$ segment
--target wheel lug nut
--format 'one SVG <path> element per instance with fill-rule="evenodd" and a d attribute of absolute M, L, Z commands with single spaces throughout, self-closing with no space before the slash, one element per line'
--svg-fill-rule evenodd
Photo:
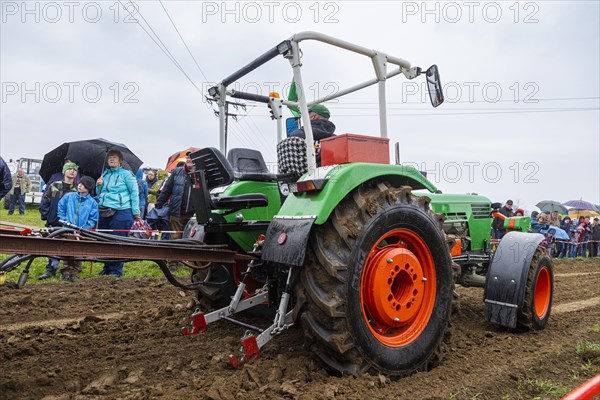
<path fill-rule="evenodd" d="M 422 279 L 422 282 L 426 282 L 427 280 L 426 276 L 425 278 L 424 276 Z"/>
<path fill-rule="evenodd" d="M 392 258 L 389 258 L 386 260 L 388 264 L 391 264 L 393 262 Z"/>
<path fill-rule="evenodd" d="M 399 318 L 397 317 L 396 316 L 393 320 L 393 322 L 397 323 L 400 322 Z"/>

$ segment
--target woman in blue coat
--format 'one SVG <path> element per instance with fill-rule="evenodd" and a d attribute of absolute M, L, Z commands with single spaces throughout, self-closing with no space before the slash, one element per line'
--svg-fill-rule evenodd
<path fill-rule="evenodd" d="M 122 153 L 117 150 L 110 150 L 107 155 L 107 163 L 108 167 L 96 183 L 96 190 L 99 208 L 99 212 L 98 229 L 120 230 L 111 234 L 126 237 L 130 234 L 128 232 L 133 224 L 134 219 L 140 219 L 139 198 L 138 186 L 136 178 L 132 172 L 122 167 L 123 157 Z M 102 275 L 112 275 L 120 277 L 123 271 L 123 262 L 110 262 L 104 264 L 104 269 L 99 273 Z"/>

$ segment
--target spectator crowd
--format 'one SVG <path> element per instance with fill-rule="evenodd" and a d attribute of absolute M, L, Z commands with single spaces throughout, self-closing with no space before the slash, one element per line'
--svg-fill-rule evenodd
<path fill-rule="evenodd" d="M 571 257 L 600 257 L 600 221 L 599 217 L 581 216 L 575 219 L 568 216 L 561 216 L 558 211 L 547 211 L 543 210 L 540 212 L 532 211 L 529 232 L 544 234 L 545 238 L 544 244 L 547 246 L 550 256 L 558 258 Z M 513 200 L 508 200 L 503 207 L 499 208 L 492 223 L 491 238 L 499 241 L 509 230 L 505 228 L 505 219 L 517 216 L 524 216 L 524 210 L 518 209 L 513 213 Z M 563 231 L 567 237 L 557 237 L 557 228 Z"/>
<path fill-rule="evenodd" d="M 46 226 L 56 228 L 68 225 L 82 229 L 94 229 L 115 235 L 127 237 L 132 229 L 138 226 L 165 231 L 153 237 L 157 239 L 178 239 L 187 223 L 194 214 L 190 191 L 190 181 L 187 177 L 194 167 L 188 152 L 184 163 L 180 162 L 170 175 L 164 170 L 147 170 L 144 177 L 144 171 L 140 169 L 134 173 L 124 166 L 123 154 L 118 150 L 108 150 L 104 170 L 101 176 L 96 180 L 80 173 L 78 165 L 70 160 L 65 158 L 62 170 L 53 174 L 44 188 L 39 207 L 40 216 Z M 21 216 L 25 214 L 25 194 L 31 191 L 31 179 L 20 169 L 12 176 L 6 163 L 0 156 L 0 200 L 8 195 L 9 205 L 8 215 L 12 215 L 17 207 Z M 81 262 L 65 260 L 59 270 L 59 258 L 48 257 L 45 273 L 38 278 L 44 280 L 60 274 L 60 279 L 64 281 L 76 281 L 81 270 Z M 99 275 L 123 276 L 123 262 L 106 261 Z M 155 216 L 159 209 L 163 217 L 160 225 L 157 219 L 148 218 L 149 224 L 144 221 L 149 212 Z M 176 269 L 176 263 L 170 263 L 171 270 Z M 141 220 L 144 224 L 138 225 Z"/>

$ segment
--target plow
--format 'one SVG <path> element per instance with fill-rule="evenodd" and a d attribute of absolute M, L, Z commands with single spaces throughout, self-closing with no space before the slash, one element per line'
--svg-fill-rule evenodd
<path fill-rule="evenodd" d="M 482 288 L 486 322 L 515 331 L 546 329 L 551 313 L 554 284 L 553 266 L 542 245 L 543 235 L 524 232 L 525 222 L 513 220 L 510 231 L 499 244 L 490 244 L 490 230 L 495 206 L 485 196 L 444 194 L 417 169 L 390 162 L 386 112 L 386 81 L 399 75 L 411 80 L 424 75 L 433 107 L 444 103 L 437 65 L 422 69 L 401 58 L 315 32 L 301 32 L 273 47 L 208 90 L 209 98 L 219 106 L 220 148 L 204 148 L 190 154 L 195 168 L 187 177 L 191 182 L 195 216 L 186 226 L 183 239 L 167 241 L 120 238 L 99 232 L 82 231 L 70 226 L 51 231 L 1 230 L 0 253 L 16 254 L 0 263 L 0 273 L 27 263 L 23 275 L 34 256 L 71 257 L 82 261 L 149 260 L 156 262 L 170 283 L 182 289 L 195 291 L 200 306 L 191 314 L 189 325 L 181 329 L 182 335 L 193 336 L 203 333 L 216 321 L 228 321 L 245 329 L 238 348 L 227 357 L 235 369 L 257 360 L 267 343 L 292 326 L 299 326 L 309 347 L 327 370 L 337 374 L 379 373 L 390 376 L 402 376 L 429 369 L 441 363 L 452 328 L 453 310 L 459 301 L 454 285 Z M 259 151 L 248 149 L 227 149 L 227 101 L 231 98 L 265 105 L 277 126 L 278 150 L 297 145 L 299 138 L 286 136 L 283 106 L 299 109 L 305 135 L 290 168 L 290 158 L 279 156 L 280 174 L 270 173 Z M 304 91 L 300 43 L 311 40 L 365 57 L 373 64 L 375 77 L 309 103 Z M 315 143 L 307 107 L 352 93 L 377 84 L 379 105 L 379 137 L 343 134 Z M 298 100 L 286 100 L 273 93 L 265 95 L 235 91 L 228 86 L 275 58 L 282 58 L 291 65 Z M 170 273 L 165 260 L 183 260 L 190 269 L 189 283 Z M 252 325 L 234 318 L 241 312 L 263 317 L 266 327 Z"/>

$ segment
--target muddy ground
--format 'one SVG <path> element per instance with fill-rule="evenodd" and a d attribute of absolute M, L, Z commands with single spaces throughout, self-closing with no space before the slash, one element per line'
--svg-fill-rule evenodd
<path fill-rule="evenodd" d="M 189 399 L 482 399 L 506 399 L 557 398 L 599 372 L 600 354 L 595 365 L 576 354 L 576 344 L 587 341 L 600 343 L 600 260 L 559 261 L 555 267 L 555 295 L 551 320 L 546 330 L 521 334 L 495 328 L 483 321 L 482 289 L 460 287 L 461 307 L 454 319 L 455 329 L 442 365 L 429 372 L 422 372 L 394 382 L 381 376 L 351 377 L 330 376 L 303 346 L 303 336 L 299 327 L 287 331 L 264 348 L 261 358 L 241 371 L 231 369 L 226 362 L 228 353 L 236 348 L 244 329 L 221 322 L 211 325 L 206 333 L 190 337 L 181 336 L 178 329 L 186 323 L 189 312 L 186 307 L 193 296 L 192 292 L 182 292 L 161 278 L 114 279 L 102 277 L 70 283 L 30 284 L 19 290 L 0 285 L 0 398 L 5 399 Z"/>

